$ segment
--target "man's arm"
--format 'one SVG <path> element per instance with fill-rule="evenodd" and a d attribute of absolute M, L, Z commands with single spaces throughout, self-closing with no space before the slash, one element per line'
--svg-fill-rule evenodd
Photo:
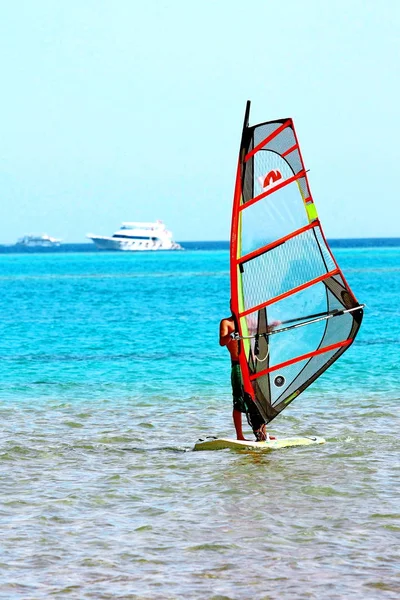
<path fill-rule="evenodd" d="M 223 319 L 220 324 L 220 331 L 219 342 L 220 346 L 224 346 L 228 345 L 230 341 L 232 341 L 231 335 L 232 329 L 229 325 L 229 321 L 227 319 Z"/>

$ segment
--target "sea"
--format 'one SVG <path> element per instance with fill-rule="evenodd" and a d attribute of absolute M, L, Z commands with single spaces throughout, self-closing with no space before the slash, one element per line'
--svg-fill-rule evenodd
<path fill-rule="evenodd" d="M 89 251 L 90 247 L 61 247 L 55 252 L 18 252 L 12 247 L 0 249 L 0 529 L 0 599 L 248 600 L 400 599 L 399 400 L 400 240 L 332 240 L 332 250 L 358 300 L 366 305 L 364 320 L 356 342 L 338 361 L 270 424 L 270 433 L 281 437 L 319 435 L 327 440 L 325 445 L 290 448 L 272 452 L 246 451 L 193 452 L 194 442 L 206 436 L 234 437 L 228 353 L 218 345 L 219 321 L 229 314 L 229 255 L 227 243 L 183 243 L 184 252 L 134 253 Z"/>

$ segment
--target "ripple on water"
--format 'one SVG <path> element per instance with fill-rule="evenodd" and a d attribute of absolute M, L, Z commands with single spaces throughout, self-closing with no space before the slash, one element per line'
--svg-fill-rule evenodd
<path fill-rule="evenodd" d="M 150 258 L 103 255 L 25 259 L 18 270 L 11 258 L 0 299 L 3 304 L 2 321 L 0 479 L 0 596 L 6 598 L 70 598 L 74 600 L 128 598 L 139 600 L 227 599 L 338 600 L 396 600 L 400 597 L 398 543 L 400 516 L 398 508 L 399 479 L 398 342 L 396 337 L 399 249 L 377 257 L 368 250 L 357 254 L 357 268 L 352 274 L 359 298 L 369 304 L 360 334 L 352 348 L 270 425 L 275 435 L 321 435 L 328 441 L 323 447 L 291 448 L 272 453 L 190 452 L 198 437 L 232 435 L 229 364 L 215 340 L 229 290 L 227 252 Z M 353 253 L 336 254 L 354 268 Z"/>

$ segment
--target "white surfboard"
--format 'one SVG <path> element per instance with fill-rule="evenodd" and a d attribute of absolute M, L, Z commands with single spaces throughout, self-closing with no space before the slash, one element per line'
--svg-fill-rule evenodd
<path fill-rule="evenodd" d="M 264 451 L 274 450 L 294 446 L 305 446 L 315 444 L 325 444 L 325 439 L 320 437 L 310 436 L 308 437 L 299 437 L 279 438 L 271 439 L 267 441 L 260 442 L 252 441 L 247 441 L 225 438 L 219 438 L 200 440 L 196 443 L 193 449 L 197 451 L 202 450 L 213 450 L 232 449 L 236 450 L 253 449 Z"/>

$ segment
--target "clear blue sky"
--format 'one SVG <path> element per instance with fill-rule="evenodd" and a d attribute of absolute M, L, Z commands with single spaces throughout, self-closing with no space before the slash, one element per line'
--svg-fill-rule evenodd
<path fill-rule="evenodd" d="M 2 3 L 0 26 L 1 93 L 0 98 L 0 244 L 32 232 L 46 232 L 70 242 L 84 242 L 86 233 L 111 234 L 123 220 L 165 220 L 177 240 L 228 240 L 236 163 L 245 102 L 252 99 L 252 123 L 284 117 L 294 118 L 310 180 L 311 189 L 327 237 L 365 237 L 400 236 L 398 181 L 400 145 L 399 108 L 399 55 L 400 3 L 396 0 L 275 1 L 263 0 L 142 1 L 130 0 L 19 0 Z"/>

